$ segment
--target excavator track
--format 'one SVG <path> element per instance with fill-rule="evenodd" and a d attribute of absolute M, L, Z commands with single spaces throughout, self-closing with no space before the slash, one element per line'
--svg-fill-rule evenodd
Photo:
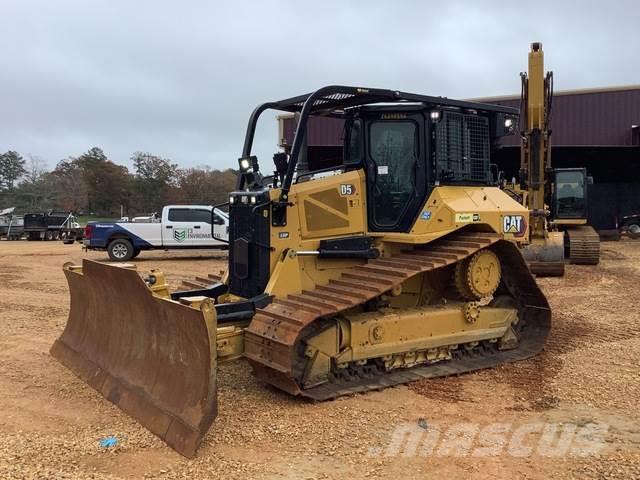
<path fill-rule="evenodd" d="M 591 226 L 585 225 L 568 228 L 567 233 L 569 240 L 569 253 L 570 263 L 574 264 L 589 265 L 595 265 L 599 263 L 600 253 L 600 239 L 598 234 Z"/>
<path fill-rule="evenodd" d="M 348 269 L 339 278 L 313 290 L 287 296 L 257 311 L 245 333 L 245 355 L 249 360 L 257 377 L 289 393 L 321 400 L 410 382 L 418 379 L 440 377 L 468 372 L 530 357 L 542 350 L 550 328 L 551 315 L 548 303 L 537 285 L 517 247 L 496 234 L 473 232 L 460 232 L 445 237 L 428 245 L 409 249 L 397 255 L 370 260 L 366 264 Z M 351 372 L 344 378 L 335 378 L 331 381 L 309 389 L 301 389 L 297 381 L 300 370 L 301 351 L 304 340 L 322 325 L 323 320 L 373 299 L 401 284 L 413 276 L 457 263 L 484 248 L 492 248 L 499 256 L 503 269 L 502 281 L 510 295 L 515 299 L 519 313 L 517 328 L 519 343 L 515 350 L 501 350 L 484 342 L 470 350 L 462 348 L 453 352 L 453 359 L 438 363 L 388 371 L 369 365 L 363 366 L 361 372 Z"/>

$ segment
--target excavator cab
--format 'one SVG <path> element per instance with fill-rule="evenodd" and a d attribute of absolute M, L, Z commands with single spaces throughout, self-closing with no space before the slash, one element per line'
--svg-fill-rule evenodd
<path fill-rule="evenodd" d="M 564 220 L 576 220 L 587 219 L 588 198 L 588 185 L 592 180 L 587 175 L 586 168 L 564 168 L 562 169 L 554 169 L 552 173 L 551 212 L 551 218 L 556 224 L 560 224 Z"/>
<path fill-rule="evenodd" d="M 593 183 L 593 178 L 587 175 L 587 168 L 561 168 L 552 170 L 550 182 L 550 226 L 563 235 L 564 257 L 569 259 L 572 264 L 594 265 L 599 263 L 600 249 L 600 242 L 598 233 L 588 223 L 588 186 Z"/>

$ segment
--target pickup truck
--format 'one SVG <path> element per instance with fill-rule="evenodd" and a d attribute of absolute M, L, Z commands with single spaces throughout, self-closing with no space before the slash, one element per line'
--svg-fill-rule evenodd
<path fill-rule="evenodd" d="M 124 220 L 115 222 L 93 221 L 88 223 L 84 232 L 84 248 L 90 250 L 106 250 L 112 261 L 127 261 L 136 257 L 142 250 L 164 249 L 227 248 L 229 219 L 228 214 L 216 207 L 199 205 L 170 205 L 164 207 L 160 218 L 153 216 L 147 221 L 128 221 Z"/>

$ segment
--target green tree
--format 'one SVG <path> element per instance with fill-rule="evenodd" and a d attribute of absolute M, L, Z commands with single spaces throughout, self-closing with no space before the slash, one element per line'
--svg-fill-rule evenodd
<path fill-rule="evenodd" d="M 121 205 L 128 206 L 131 193 L 131 179 L 127 168 L 111 162 L 100 148 L 94 147 L 76 159 L 69 160 L 80 168 L 86 189 L 86 211 L 95 213 L 109 215 L 119 214 Z"/>
<path fill-rule="evenodd" d="M 15 151 L 10 150 L 0 155 L 0 189 L 5 188 L 12 190 L 14 188 L 15 182 L 27 173 L 25 166 L 25 160 Z"/>
<path fill-rule="evenodd" d="M 177 170 L 177 164 L 171 163 L 171 161 L 149 153 L 135 152 L 131 158 L 135 171 L 134 185 L 137 199 L 136 203 L 141 211 L 147 212 L 158 211 L 166 204 L 171 196 L 171 192 L 174 186 Z"/>

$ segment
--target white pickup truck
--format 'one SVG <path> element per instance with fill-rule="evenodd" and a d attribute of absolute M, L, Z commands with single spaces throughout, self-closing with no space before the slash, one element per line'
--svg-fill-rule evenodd
<path fill-rule="evenodd" d="M 170 205 L 163 208 L 161 217 L 153 216 L 146 221 L 129 221 L 125 220 L 114 222 L 92 221 L 86 225 L 84 235 L 84 245 L 87 250 L 106 250 L 113 261 L 127 261 L 136 257 L 142 250 L 163 249 L 194 249 L 227 248 L 229 219 L 228 214 L 216 207 L 200 205 Z"/>

